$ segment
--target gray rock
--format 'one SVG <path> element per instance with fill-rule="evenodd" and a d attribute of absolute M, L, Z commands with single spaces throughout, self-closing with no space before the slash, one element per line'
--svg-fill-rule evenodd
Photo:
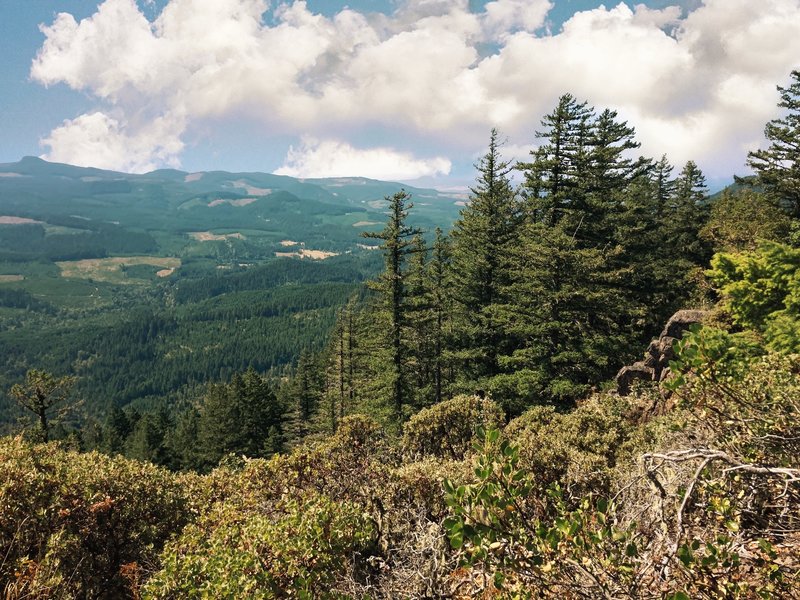
<path fill-rule="evenodd" d="M 683 332 L 687 330 L 692 324 L 700 323 L 709 313 L 703 310 L 687 310 L 678 310 L 668 321 L 664 329 L 659 337 L 661 339 L 668 337 L 675 338 L 680 338 Z"/>
<path fill-rule="evenodd" d="M 623 367 L 618 373 L 616 377 L 617 389 L 619 395 L 624 396 L 630 394 L 633 382 L 637 380 L 652 381 L 654 377 L 654 369 L 641 362 L 637 362 L 632 365 Z"/>

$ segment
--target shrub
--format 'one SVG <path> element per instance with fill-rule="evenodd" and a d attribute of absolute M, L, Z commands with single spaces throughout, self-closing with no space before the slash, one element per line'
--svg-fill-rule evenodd
<path fill-rule="evenodd" d="M 220 503 L 196 524 L 188 526 L 178 539 L 167 546 L 163 556 L 163 569 L 148 582 L 143 591 L 143 598 L 169 598 L 248 599 L 334 597 L 333 589 L 337 580 L 346 574 L 354 555 L 371 545 L 373 534 L 371 523 L 356 505 L 346 502 L 336 502 L 325 496 L 311 492 L 283 499 L 263 514 L 245 513 Z"/>
<path fill-rule="evenodd" d="M 750 328 L 764 334 L 768 347 L 785 353 L 800 352 L 800 253 L 800 249 L 772 242 L 762 242 L 756 250 L 737 254 L 718 254 L 712 259 L 711 268 L 706 274 L 720 291 L 722 307 L 728 311 L 737 325 L 744 328 Z"/>
<path fill-rule="evenodd" d="M 40 597 L 96 597 L 117 598 L 134 597 L 138 582 L 147 575 L 164 543 L 191 518 L 184 493 L 172 474 L 152 465 L 119 458 L 111 458 L 97 453 L 81 454 L 64 451 L 54 444 L 34 445 L 17 438 L 1 438 L 0 444 L 0 587 L 5 587 L 7 598 Z"/>
<path fill-rule="evenodd" d="M 461 395 L 422 410 L 410 418 L 404 427 L 403 443 L 404 453 L 413 456 L 423 456 L 427 455 L 456 460 L 462 459 L 469 450 L 478 428 L 497 428 L 504 422 L 504 416 L 501 408 L 491 400 L 473 396 Z"/>
<path fill-rule="evenodd" d="M 624 410 L 627 406 L 624 399 L 618 399 L 620 406 L 615 405 L 611 396 L 594 396 L 569 413 L 559 413 L 551 407 L 537 406 L 510 422 L 504 432 L 506 439 L 519 448 L 519 464 L 532 474 L 540 496 L 552 484 L 558 484 L 563 488 L 566 498 L 572 497 L 579 498 L 589 493 L 607 493 L 618 458 L 618 451 L 628 439 L 634 427 L 625 417 Z"/>

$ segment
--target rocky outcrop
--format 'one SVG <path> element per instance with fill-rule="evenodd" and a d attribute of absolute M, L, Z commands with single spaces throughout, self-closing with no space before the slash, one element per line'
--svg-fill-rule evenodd
<path fill-rule="evenodd" d="M 698 310 L 680 310 L 669 319 L 659 337 L 651 341 L 647 349 L 644 360 L 622 368 L 616 376 L 617 390 L 619 394 L 625 396 L 630 394 L 634 382 L 638 380 L 661 382 L 669 375 L 669 363 L 674 357 L 673 344 L 675 340 L 680 338 L 691 325 L 701 322 L 708 315 L 708 311 Z"/>

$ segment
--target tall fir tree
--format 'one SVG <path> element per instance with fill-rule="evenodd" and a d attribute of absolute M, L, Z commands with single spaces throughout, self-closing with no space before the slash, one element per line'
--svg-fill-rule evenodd
<path fill-rule="evenodd" d="M 451 234 L 452 241 L 451 272 L 454 307 L 454 355 L 461 363 L 462 378 L 472 381 L 493 377 L 501 371 L 497 356 L 506 351 L 510 341 L 506 340 L 496 322 L 497 307 L 505 303 L 504 294 L 510 282 L 510 249 L 516 240 L 521 219 L 521 205 L 508 177 L 513 167 L 500 156 L 500 144 L 497 131 L 492 129 L 488 151 L 477 164 L 478 178 L 467 205 L 463 208 Z"/>
<path fill-rule="evenodd" d="M 750 152 L 748 156 L 748 164 L 756 172 L 759 182 L 773 198 L 786 208 L 793 219 L 800 219 L 800 71 L 794 69 L 791 74 L 792 83 L 787 87 L 777 87 L 781 99 L 777 105 L 787 112 L 784 116 L 770 121 L 765 125 L 764 135 L 770 143 L 768 148 Z"/>
<path fill-rule="evenodd" d="M 441 229 L 437 227 L 435 231 L 435 237 L 432 250 L 432 256 L 428 271 L 428 286 L 430 298 L 432 348 L 433 402 L 438 403 L 444 399 L 444 395 L 452 382 L 452 376 L 447 353 L 448 342 L 451 336 L 450 332 L 452 307 L 452 297 L 448 288 L 451 263 L 451 246 L 450 241 L 443 233 Z"/>
<path fill-rule="evenodd" d="M 407 341 L 409 352 L 409 383 L 412 389 L 413 404 L 417 409 L 431 404 L 433 377 L 432 373 L 433 363 L 433 341 L 430 281 L 428 277 L 428 249 L 423 234 L 418 234 L 413 238 L 407 275 L 407 306 L 408 324 Z"/>
<path fill-rule="evenodd" d="M 317 355 L 308 349 L 304 349 L 301 353 L 293 374 L 288 383 L 281 387 L 282 402 L 288 407 L 288 422 L 286 428 L 287 437 L 292 444 L 298 443 L 311 432 L 314 417 L 318 410 L 322 400 L 323 388 L 322 371 Z"/>
<path fill-rule="evenodd" d="M 698 234 L 707 221 L 709 212 L 708 199 L 708 190 L 705 176 L 696 164 L 690 160 L 686 164 L 675 181 L 670 213 L 665 224 L 665 232 L 672 251 L 679 257 L 698 267 L 704 268 L 711 257 L 709 247 Z"/>
<path fill-rule="evenodd" d="M 524 187 L 527 209 L 531 220 L 553 226 L 570 210 L 582 203 L 584 193 L 586 169 L 588 165 L 589 122 L 594 110 L 585 102 L 579 102 L 570 94 L 561 95 L 556 109 L 541 120 L 542 130 L 536 132 L 536 138 L 544 140 L 532 154 L 532 161 L 517 164 L 517 168 L 524 172 Z"/>
<path fill-rule="evenodd" d="M 281 450 L 283 446 L 283 426 L 284 410 L 278 401 L 270 383 L 251 368 L 243 374 L 236 373 L 229 384 L 218 384 L 210 386 L 204 397 L 199 411 L 200 415 L 197 427 L 199 443 L 203 450 L 204 466 L 211 467 L 227 454 L 231 453 L 253 457 L 264 457 Z"/>
<path fill-rule="evenodd" d="M 660 220 L 666 212 L 671 198 L 674 193 L 675 183 L 671 176 L 674 167 L 668 160 L 666 155 L 662 155 L 661 159 L 655 163 L 650 175 L 651 193 L 654 215 L 656 220 Z"/>
<path fill-rule="evenodd" d="M 508 335 L 517 339 L 517 347 L 502 359 L 511 373 L 496 382 L 508 398 L 516 398 L 515 412 L 531 402 L 568 403 L 583 394 L 590 385 L 610 376 L 635 347 L 641 327 L 644 300 L 630 293 L 635 284 L 636 259 L 624 230 L 632 224 L 632 215 L 646 213 L 640 206 L 634 210 L 631 191 L 642 186 L 651 166 L 649 159 L 631 158 L 630 153 L 638 147 L 633 128 L 618 120 L 615 112 L 606 109 L 598 117 L 593 110 L 570 95 L 564 95 L 553 112 L 541 121 L 545 129 L 536 133 L 543 143 L 532 154 L 532 162 L 520 164 L 525 173 L 526 225 L 515 249 L 515 277 L 509 289 L 509 302 L 503 313 L 503 326 Z"/>
<path fill-rule="evenodd" d="M 369 285 L 378 295 L 379 307 L 386 317 L 387 329 L 386 333 L 388 356 L 384 371 L 388 379 L 389 403 L 397 419 L 402 419 L 404 406 L 408 405 L 410 393 L 407 382 L 408 356 L 405 334 L 407 322 L 406 262 L 413 248 L 412 240 L 420 231 L 406 224 L 409 211 L 413 206 L 407 193 L 402 190 L 389 198 L 389 217 L 385 228 L 379 232 L 364 232 L 363 237 L 380 240 L 385 262 L 384 272 Z"/>

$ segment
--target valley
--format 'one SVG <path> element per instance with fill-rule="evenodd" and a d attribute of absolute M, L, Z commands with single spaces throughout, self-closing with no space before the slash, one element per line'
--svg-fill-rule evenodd
<path fill-rule="evenodd" d="M 11 428 L 19 414 L 5 393 L 33 365 L 55 372 L 75 372 L 86 413 L 100 417 L 113 407 L 172 402 L 188 389 L 212 381 L 221 381 L 251 366 L 263 372 L 280 371 L 296 361 L 302 349 L 322 348 L 337 311 L 380 266 L 380 258 L 359 233 L 384 221 L 385 197 L 404 187 L 399 184 L 356 178 L 300 180 L 261 173 L 187 173 L 165 170 L 139 175 L 53 164 L 31 157 L 0 166 L 0 430 Z M 420 203 L 414 217 L 418 227 L 429 230 L 452 223 L 458 213 L 457 198 L 406 187 Z"/>

